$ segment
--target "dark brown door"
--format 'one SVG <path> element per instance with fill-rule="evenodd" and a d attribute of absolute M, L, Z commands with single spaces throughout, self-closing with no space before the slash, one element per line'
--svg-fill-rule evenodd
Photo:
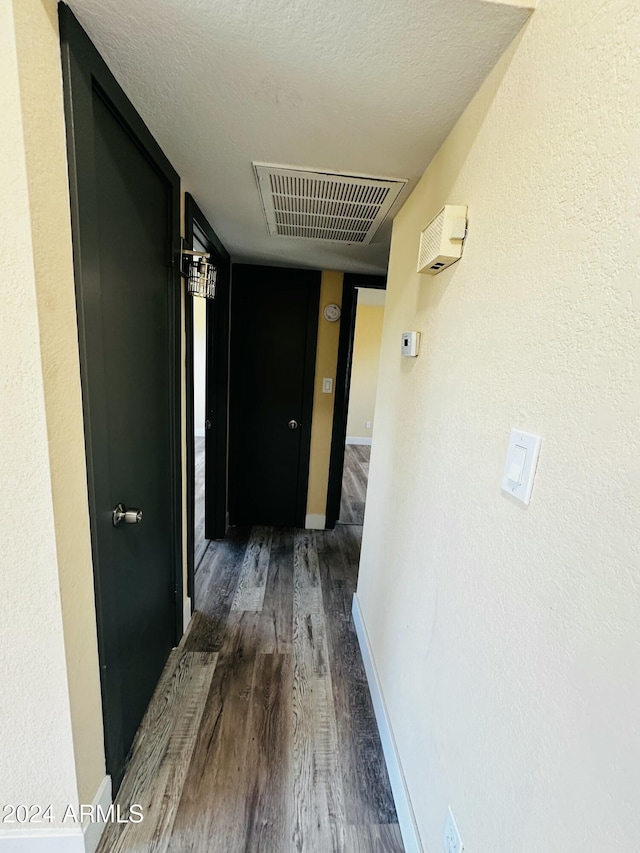
<path fill-rule="evenodd" d="M 320 282 L 320 272 L 249 265 L 233 265 L 232 277 L 231 316 L 229 506 L 231 524 L 261 524 L 304 527 L 307 491 Z"/>
<path fill-rule="evenodd" d="M 173 262 L 177 226 L 178 178 L 71 14 L 64 6 L 61 12 L 72 197 L 72 213 L 86 441 L 107 761 L 116 788 L 120 782 L 130 746 L 179 630 L 177 622 L 177 577 L 181 576 L 179 554 L 179 484 L 177 455 L 179 428 L 176 387 L 177 300 L 179 292 Z M 113 510 L 119 504 L 142 511 L 140 522 L 114 525 Z"/>

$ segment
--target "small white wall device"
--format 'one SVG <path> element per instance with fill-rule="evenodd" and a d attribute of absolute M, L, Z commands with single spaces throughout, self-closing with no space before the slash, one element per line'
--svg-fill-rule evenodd
<path fill-rule="evenodd" d="M 331 304 L 326 305 L 323 312 L 323 315 L 326 320 L 330 322 L 336 322 L 340 319 L 341 315 L 341 307 L 334 303 L 329 303 Z"/>
<path fill-rule="evenodd" d="M 404 357 L 417 357 L 419 353 L 421 332 L 415 331 L 402 332 L 401 343 L 401 355 Z"/>
<path fill-rule="evenodd" d="M 445 205 L 421 233 L 418 261 L 417 272 L 434 276 L 460 259 L 467 230 L 467 205 Z"/>
<path fill-rule="evenodd" d="M 502 481 L 502 489 L 518 500 L 528 505 L 530 501 L 541 444 L 541 437 L 521 430 L 511 429 Z"/>

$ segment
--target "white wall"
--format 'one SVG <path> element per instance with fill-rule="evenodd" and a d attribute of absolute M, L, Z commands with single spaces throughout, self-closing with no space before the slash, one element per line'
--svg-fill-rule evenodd
<path fill-rule="evenodd" d="M 446 806 L 451 803 L 469 853 L 601 853 L 608 850 L 636 853 L 640 848 L 640 338 L 640 5 L 626 0 L 542 0 L 517 43 L 501 61 L 445 143 L 394 223 L 373 444 L 358 594 L 424 848 L 440 853 Z M 469 230 L 462 261 L 433 279 L 415 274 L 420 231 L 445 202 L 469 204 Z M 543 446 L 531 504 L 527 509 L 501 492 L 500 482 L 509 430 L 512 425 L 542 434 Z M 400 359 L 397 340 L 406 327 L 423 331 L 423 349 L 416 360 Z"/>
<path fill-rule="evenodd" d="M 52 825 L 59 823 L 64 805 L 78 802 L 59 583 L 39 332 L 29 193 L 13 13 L 11 0 L 0 0 L 0 113 L 2 117 L 2 202 L 0 206 L 0 296 L 2 307 L 0 314 L 0 478 L 3 502 L 0 529 L 0 649 L 0 804 L 52 804 L 55 818 Z"/>
<path fill-rule="evenodd" d="M 357 304 L 358 306 L 365 305 L 385 306 L 386 291 L 381 289 L 365 288 L 357 288 L 358 299 Z"/>
<path fill-rule="evenodd" d="M 356 316 L 347 422 L 347 443 L 371 442 L 372 436 L 383 324 L 385 290 L 359 289 Z"/>
<path fill-rule="evenodd" d="M 205 395 L 206 385 L 206 299 L 193 297 L 190 301 L 193 306 L 194 352 L 194 431 L 197 436 L 204 436 L 205 432 L 206 406 L 206 399 Z"/>

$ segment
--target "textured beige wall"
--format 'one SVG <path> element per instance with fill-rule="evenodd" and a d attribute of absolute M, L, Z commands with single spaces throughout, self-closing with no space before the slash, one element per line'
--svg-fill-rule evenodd
<path fill-rule="evenodd" d="M 56 0 L 14 0 L 18 60 L 34 259 L 55 528 L 78 786 L 82 802 L 91 802 L 105 774 L 101 701 L 87 491 L 71 239 L 68 183 L 57 11 Z"/>
<path fill-rule="evenodd" d="M 335 381 L 339 338 L 340 322 L 328 322 L 323 315 L 324 308 L 330 303 L 342 304 L 343 273 L 334 271 L 322 271 L 315 374 L 311 440 L 309 480 L 307 499 L 307 516 L 314 516 L 318 523 L 325 517 L 334 404 L 334 394 L 323 394 L 322 389 L 322 377 L 331 377 Z"/>
<path fill-rule="evenodd" d="M 71 717 L 67 679 L 77 662 L 65 647 L 57 562 L 64 553 L 53 526 L 58 520 L 57 468 L 50 471 L 48 424 L 45 407 L 51 375 L 43 361 L 46 332 L 38 328 L 41 270 L 42 229 L 50 186 L 46 174 L 40 173 L 44 184 L 39 190 L 32 184 L 34 163 L 28 149 L 25 159 L 25 135 L 30 129 L 34 105 L 21 97 L 23 59 L 16 51 L 15 27 L 22 37 L 23 8 L 14 21 L 12 0 L 0 0 L 0 112 L 2 119 L 0 234 L 0 302 L 0 481 L 4 489 L 0 533 L 0 646 L 2 650 L 0 681 L 0 804 L 52 804 L 55 824 L 60 822 L 64 804 L 78 802 Z M 69 240 L 64 224 L 50 222 L 55 235 L 64 240 L 60 252 L 51 244 L 53 268 L 60 274 Z M 41 107 L 47 113 L 50 88 L 46 85 Z M 60 127 L 52 121 L 53 148 Z M 63 270 L 59 284 L 64 289 L 68 272 Z M 33 34 L 36 39 L 42 34 L 39 19 Z"/>
<path fill-rule="evenodd" d="M 359 299 L 357 308 L 347 426 L 347 437 L 371 438 L 372 434 L 384 311 L 384 306 L 361 304 Z M 366 427 L 367 422 L 371 423 L 371 428 Z"/>
<path fill-rule="evenodd" d="M 503 58 L 445 143 L 394 222 L 373 446 L 358 593 L 425 850 L 439 852 L 447 804 L 452 806 L 468 850 L 480 853 L 620 850 L 629 853 L 640 849 L 640 627 L 640 133 L 640 5 L 628 0 L 541 0 L 515 48 Z M 419 232 L 445 202 L 469 204 L 469 231 L 462 261 L 433 279 L 415 274 Z M 512 425 L 542 434 L 543 445 L 531 503 L 527 509 L 499 490 L 508 435 Z M 416 360 L 400 359 L 397 342 L 405 327 L 423 331 L 423 350 Z"/>

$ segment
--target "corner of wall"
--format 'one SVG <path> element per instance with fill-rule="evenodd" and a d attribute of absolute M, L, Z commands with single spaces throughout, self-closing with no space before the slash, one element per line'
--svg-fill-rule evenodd
<path fill-rule="evenodd" d="M 105 765 L 92 560 L 90 535 L 71 234 L 60 48 L 56 0 L 13 0 L 31 225 L 38 321 L 56 545 L 70 705 L 78 788 L 81 801 L 91 802 L 105 772 Z"/>
<path fill-rule="evenodd" d="M 0 3 L 0 107 L 3 118 L 3 154 L 1 162 L 0 255 L 2 260 L 0 330 L 0 363 L 2 367 L 0 418 L 0 479 L 4 486 L 3 534 L 0 538 L 0 593 L 3 601 L 2 638 L 2 689 L 0 693 L 0 802 L 7 804 L 52 804 L 52 827 L 61 828 L 60 812 L 66 803 L 76 803 L 78 795 L 68 677 L 63 619 L 48 437 L 45 384 L 38 313 L 39 298 L 35 250 L 40 223 L 34 215 L 31 165 L 28 161 L 29 125 L 27 120 L 20 39 L 24 36 L 21 3 Z M 24 828 L 2 824 L 3 849 L 11 847 Z M 47 180 L 37 200 L 46 203 Z"/>
<path fill-rule="evenodd" d="M 342 304 L 343 273 L 336 271 L 322 271 L 315 372 L 308 490 L 307 495 L 307 519 L 311 518 L 314 524 L 319 523 L 319 519 L 325 517 L 327 497 L 333 418 L 335 385 L 340 327 L 340 322 L 328 322 L 323 315 L 324 308 L 330 303 Z M 323 393 L 322 382 L 325 377 L 333 378 L 334 393 L 329 394 Z"/>

